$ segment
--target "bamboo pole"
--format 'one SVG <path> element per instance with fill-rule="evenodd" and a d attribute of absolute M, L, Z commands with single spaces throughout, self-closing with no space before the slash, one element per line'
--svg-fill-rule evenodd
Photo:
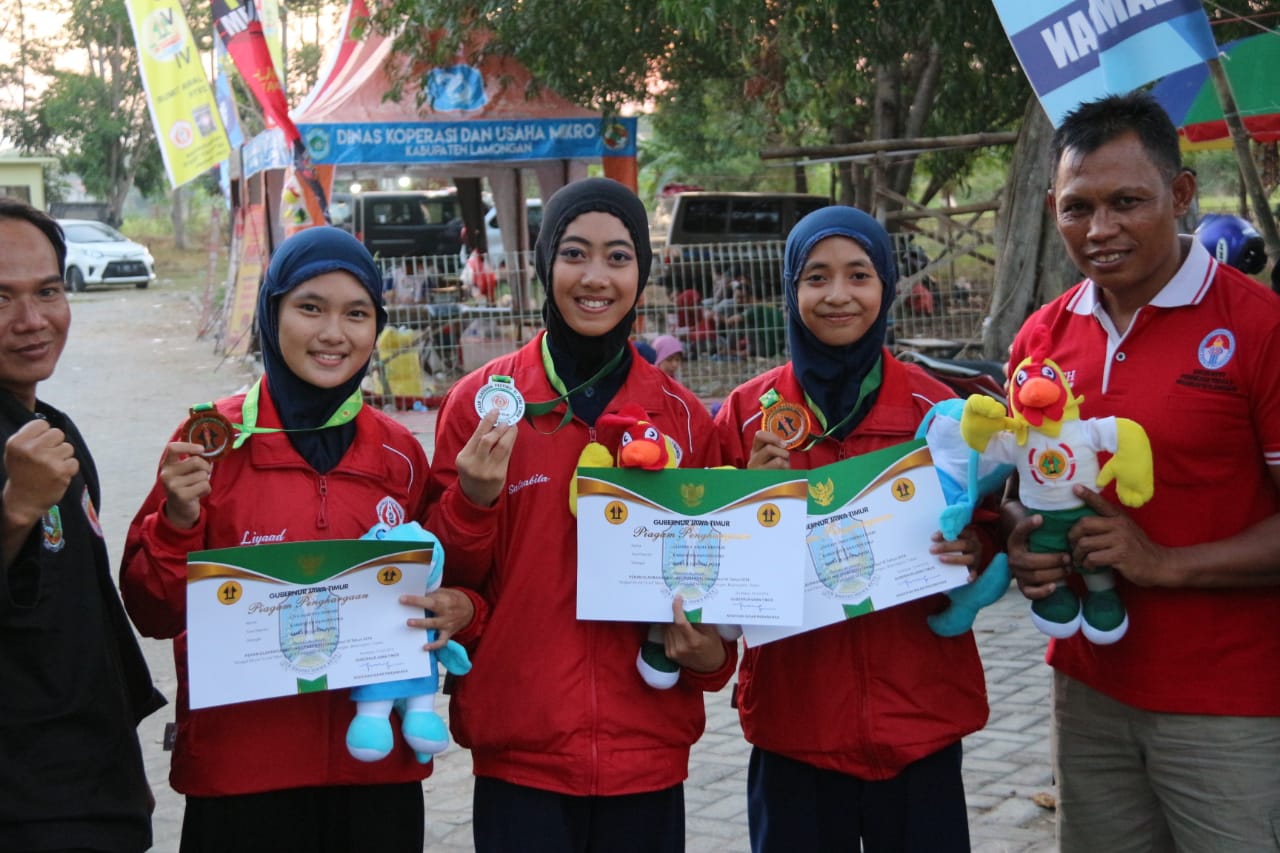
<path fill-rule="evenodd" d="M 1280 263 L 1280 236 L 1249 146 L 1249 137 L 1241 119 L 1229 80 L 1219 58 L 1213 57 L 1207 63 L 1231 138 L 1243 180 L 1249 196 L 1259 231 L 1263 237 L 1267 254 L 1273 264 Z"/>
<path fill-rule="evenodd" d="M 871 154 L 901 150 L 936 149 L 991 146 L 1013 144 L 1018 138 L 1017 132 L 993 132 L 939 137 L 872 140 L 843 144 L 773 148 L 761 151 L 760 156 L 762 160 L 816 158 Z"/>

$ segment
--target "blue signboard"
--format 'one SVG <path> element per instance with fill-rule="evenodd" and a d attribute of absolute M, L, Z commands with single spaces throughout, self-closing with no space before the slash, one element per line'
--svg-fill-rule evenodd
<path fill-rule="evenodd" d="M 636 118 L 599 119 L 579 118 L 524 120 L 479 120 L 431 123 L 426 122 L 299 124 L 299 130 L 315 164 L 446 164 L 468 162 L 498 162 L 598 158 L 602 156 L 634 156 L 636 149 Z"/>
<path fill-rule="evenodd" d="M 1021 65 L 1055 127 L 1078 104 L 1110 94 L 1125 93 L 1155 79 L 1216 56 L 1217 48 L 1200 0 L 992 0 Z"/>
<path fill-rule="evenodd" d="M 244 177 L 250 177 L 262 171 L 272 169 L 283 169 L 292 164 L 293 160 L 289 147 L 285 143 L 283 133 L 277 127 L 263 131 L 249 140 L 242 148 L 242 173 Z"/>

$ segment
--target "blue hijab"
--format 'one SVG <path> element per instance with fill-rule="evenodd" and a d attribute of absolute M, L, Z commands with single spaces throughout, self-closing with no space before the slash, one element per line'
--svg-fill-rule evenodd
<path fill-rule="evenodd" d="M 356 436 L 355 421 L 321 430 L 313 429 L 326 422 L 358 387 L 368 367 L 368 362 L 341 386 L 327 389 L 319 388 L 297 377 L 288 367 L 279 348 L 278 310 L 280 297 L 304 282 L 330 272 L 343 271 L 350 273 L 368 292 L 375 306 L 377 331 L 381 332 L 388 321 L 382 298 L 383 278 L 377 266 L 367 249 L 350 234 L 338 228 L 325 226 L 305 229 L 283 241 L 273 254 L 259 293 L 257 309 L 257 320 L 267 388 L 284 427 L 291 430 L 313 430 L 285 433 L 293 447 L 318 473 L 325 473 L 337 465 Z"/>
<path fill-rule="evenodd" d="M 821 411 L 829 425 L 840 422 L 857 405 L 858 409 L 834 434 L 841 440 L 851 433 L 866 415 L 878 396 L 878 387 L 858 404 L 860 386 L 882 357 L 889 315 L 895 296 L 898 273 L 890 236 L 879 222 L 861 210 L 848 206 L 829 206 L 806 215 L 793 228 L 786 241 L 783 276 L 787 311 L 788 337 L 794 369 L 803 390 Z M 860 340 L 847 346 L 837 347 L 824 344 L 804 325 L 799 312 L 797 295 L 800 276 L 806 261 L 818 242 L 833 235 L 851 238 L 866 251 L 884 287 L 879 312 L 874 322 Z"/>

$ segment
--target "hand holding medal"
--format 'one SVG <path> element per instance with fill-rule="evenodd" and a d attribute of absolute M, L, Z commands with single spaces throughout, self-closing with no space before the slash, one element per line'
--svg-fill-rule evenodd
<path fill-rule="evenodd" d="M 506 483 L 508 467 L 514 443 L 519 431 L 518 426 L 525 410 L 525 403 L 510 377 L 492 375 L 489 381 L 477 391 L 474 401 L 476 412 L 482 417 L 473 433 L 456 458 L 459 488 L 470 501 L 479 506 L 491 506 L 498 500 Z"/>

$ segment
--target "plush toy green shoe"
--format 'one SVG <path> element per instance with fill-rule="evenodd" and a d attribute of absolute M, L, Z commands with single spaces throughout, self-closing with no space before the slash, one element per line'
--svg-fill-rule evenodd
<path fill-rule="evenodd" d="M 1081 629 L 1087 639 L 1094 644 L 1103 645 L 1115 643 L 1125 635 L 1129 624 L 1125 607 L 1114 589 L 1090 592 L 1083 605 L 1083 622 Z"/>
<path fill-rule="evenodd" d="M 1064 584 L 1058 586 L 1048 597 L 1033 601 L 1031 607 L 1031 618 L 1036 628 L 1043 633 L 1054 638 L 1063 639 L 1074 635 L 1080 628 L 1082 619 L 1080 602 L 1076 594 Z"/>

